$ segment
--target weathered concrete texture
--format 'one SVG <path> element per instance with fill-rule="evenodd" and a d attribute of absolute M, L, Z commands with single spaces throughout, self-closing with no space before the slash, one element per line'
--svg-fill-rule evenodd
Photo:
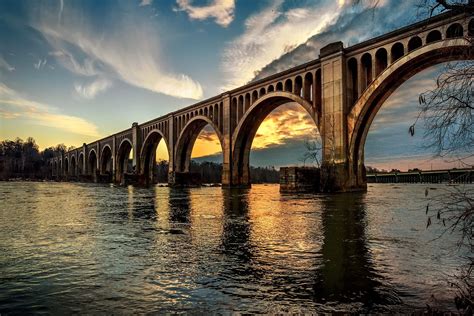
<path fill-rule="evenodd" d="M 106 181 L 121 183 L 152 183 L 156 149 L 160 141 L 164 141 L 168 149 L 170 184 L 196 185 L 199 181 L 193 175 L 188 173 L 193 146 L 201 130 L 207 125 L 211 126 L 217 134 L 223 153 L 222 187 L 249 187 L 251 183 L 250 174 L 250 155 L 252 142 L 260 125 L 270 112 L 283 104 L 291 102 L 299 104 L 307 111 L 320 132 L 323 151 L 321 175 L 321 189 L 327 192 L 365 190 L 367 186 L 364 163 L 364 149 L 366 137 L 372 122 L 386 99 L 405 81 L 417 73 L 435 64 L 453 60 L 474 60 L 474 51 L 472 47 L 474 20 L 472 16 L 448 12 L 344 49 L 342 42 L 330 43 L 320 50 L 320 58 L 269 77 L 246 85 L 142 124 L 134 123 L 130 128 L 68 152 L 52 159 L 50 163 L 51 175 L 57 179 L 75 179 L 79 176 L 89 177 L 96 181 L 102 181 L 104 174 L 110 174 Z"/>
<path fill-rule="evenodd" d="M 281 167 L 280 170 L 280 192 L 286 193 L 305 192 L 320 192 L 320 169 L 313 167 Z"/>

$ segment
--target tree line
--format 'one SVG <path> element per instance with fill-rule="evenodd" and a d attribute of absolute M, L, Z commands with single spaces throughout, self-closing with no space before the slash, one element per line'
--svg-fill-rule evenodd
<path fill-rule="evenodd" d="M 0 180 L 6 180 L 14 178 L 31 179 L 44 179 L 48 177 L 49 173 L 49 168 L 47 165 L 47 160 L 58 154 L 67 152 L 67 147 L 63 144 L 47 148 L 41 151 L 34 138 L 28 137 L 25 142 L 21 138 L 17 138 L 14 140 L 5 140 L 0 142 Z"/>

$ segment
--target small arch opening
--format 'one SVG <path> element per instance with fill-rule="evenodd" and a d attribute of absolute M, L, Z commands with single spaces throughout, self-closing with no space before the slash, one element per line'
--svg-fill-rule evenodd
<path fill-rule="evenodd" d="M 457 23 L 452 23 L 448 28 L 446 32 L 446 37 L 449 38 L 455 38 L 462 37 L 463 35 L 463 28 L 461 24 Z"/>
<path fill-rule="evenodd" d="M 279 91 L 283 91 L 283 86 L 282 82 L 278 82 L 276 86 L 276 90 Z"/>
<path fill-rule="evenodd" d="M 430 43 L 442 40 L 442 36 L 441 32 L 437 30 L 432 30 L 434 31 L 429 32 L 426 38 L 426 42 L 427 44 Z"/>
<path fill-rule="evenodd" d="M 297 76 L 295 79 L 295 86 L 294 93 L 299 96 L 302 97 L 303 97 L 303 81 L 301 76 Z"/>
<path fill-rule="evenodd" d="M 380 48 L 376 53 L 376 76 L 378 76 L 383 70 L 387 68 L 388 64 L 388 56 L 387 52 L 385 48 Z"/>
<path fill-rule="evenodd" d="M 293 92 L 292 85 L 292 81 L 291 79 L 287 79 L 285 82 L 285 91 L 288 92 Z"/>
<path fill-rule="evenodd" d="M 237 126 L 238 122 L 238 118 L 237 114 L 238 110 L 237 98 L 233 97 L 235 98 L 232 98 L 231 109 L 231 126 L 232 130 Z"/>
<path fill-rule="evenodd" d="M 240 95 L 238 99 L 238 109 L 237 122 L 242 118 L 244 111 L 244 99 L 242 95 Z"/>
<path fill-rule="evenodd" d="M 316 71 L 315 82 L 315 94 L 314 99 L 315 97 L 315 106 L 319 117 L 320 115 L 321 117 L 322 99 L 322 78 L 321 69 L 317 69 Z"/>
<path fill-rule="evenodd" d="M 367 53 L 362 56 L 361 60 L 362 70 L 362 82 L 363 86 L 362 87 L 362 91 L 363 91 L 369 86 L 372 81 L 372 58 L 371 54 Z"/>
<path fill-rule="evenodd" d="M 253 91 L 252 94 L 252 103 L 256 101 L 258 98 L 258 93 L 257 91 Z"/>
<path fill-rule="evenodd" d="M 408 50 L 409 52 L 421 47 L 422 47 L 422 41 L 420 37 L 416 36 L 412 38 L 411 38 L 408 43 Z"/>
<path fill-rule="evenodd" d="M 391 63 L 392 63 L 404 56 L 404 45 L 398 42 L 394 44 L 391 49 Z"/>
<path fill-rule="evenodd" d="M 246 93 L 244 102 L 245 112 L 250 108 L 251 102 L 250 94 L 248 93 Z"/>
<path fill-rule="evenodd" d="M 351 105 L 355 103 L 355 102 L 358 98 L 358 63 L 356 58 L 353 58 L 349 59 L 348 63 L 349 77 L 348 75 L 349 83 L 348 85 L 349 89 L 348 93 L 349 97 L 349 104 Z"/>
<path fill-rule="evenodd" d="M 313 80 L 313 74 L 310 72 L 309 72 L 305 74 L 304 81 L 304 85 L 303 92 L 304 96 L 302 97 L 308 101 L 312 102 L 314 98 L 313 95 L 313 89 L 314 85 Z"/>

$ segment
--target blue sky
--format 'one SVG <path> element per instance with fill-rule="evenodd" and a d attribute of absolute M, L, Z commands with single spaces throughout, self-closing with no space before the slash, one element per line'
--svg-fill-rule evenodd
<path fill-rule="evenodd" d="M 348 46 L 426 17 L 426 12 L 416 8 L 417 1 L 383 0 L 374 9 L 370 0 L 354 6 L 342 0 L 198 0 L 176 0 L 79 1 L 57 0 L 45 1 L 1 0 L 0 8 L 0 139 L 35 137 L 42 148 L 60 143 L 77 146 L 129 127 L 134 122 L 143 122 L 246 83 L 316 58 L 321 47 L 331 42 L 341 40 Z M 433 163 L 427 150 L 422 149 L 422 129 L 414 138 L 408 137 L 408 127 L 416 116 L 418 94 L 431 86 L 439 68 L 433 67 L 406 82 L 384 105 L 372 127 L 366 144 L 366 165 L 407 169 L 407 161 L 416 160 L 414 167 Z M 270 115 L 254 143 L 256 150 L 252 155 L 252 164 L 277 166 L 298 163 L 305 139 L 315 132 L 303 110 L 290 106 L 280 108 Z M 214 154 L 217 141 L 205 130 L 198 142 L 196 156 Z M 289 122 L 301 128 L 296 132 L 288 132 Z M 437 159 L 434 167 L 447 165 Z"/>

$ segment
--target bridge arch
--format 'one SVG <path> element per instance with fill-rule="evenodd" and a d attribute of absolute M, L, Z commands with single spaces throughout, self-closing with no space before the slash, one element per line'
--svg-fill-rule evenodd
<path fill-rule="evenodd" d="M 68 161 L 66 156 L 65 158 L 61 158 L 59 161 L 59 171 L 61 176 L 63 176 L 67 175 L 69 166 Z"/>
<path fill-rule="evenodd" d="M 106 144 L 101 150 L 100 158 L 100 162 L 99 166 L 100 170 L 99 171 L 101 175 L 107 175 L 110 177 L 112 176 L 113 168 L 113 162 L 112 151 L 110 145 Z M 109 181 L 111 180 L 110 178 Z"/>
<path fill-rule="evenodd" d="M 352 108 L 348 116 L 349 157 L 349 171 L 353 176 L 351 185 L 357 187 L 366 187 L 364 156 L 364 150 L 366 138 L 371 125 L 375 117 L 385 101 L 397 88 L 414 75 L 431 66 L 445 62 L 456 60 L 468 60 L 474 58 L 474 51 L 467 40 L 462 38 L 456 39 L 449 39 L 433 42 L 418 49 L 412 51 L 400 58 L 384 70 L 367 88 Z"/>
<path fill-rule="evenodd" d="M 115 180 L 119 183 L 123 183 L 124 177 L 124 173 L 128 171 L 128 162 L 130 154 L 133 148 L 133 146 L 132 142 L 128 138 L 124 138 L 120 143 L 118 148 L 116 164 L 116 176 Z"/>
<path fill-rule="evenodd" d="M 80 152 L 78 157 L 77 174 L 78 175 L 83 175 L 84 173 L 84 156 L 83 152 Z"/>
<path fill-rule="evenodd" d="M 182 130 L 179 136 L 176 144 L 175 155 L 175 172 L 188 172 L 190 164 L 192 151 L 197 138 L 202 130 L 206 125 L 210 125 L 219 138 L 221 149 L 223 149 L 223 138 L 222 134 L 216 125 L 208 118 L 204 116 L 196 116 L 187 123 Z"/>
<path fill-rule="evenodd" d="M 76 176 L 76 160 L 75 155 L 71 155 L 69 171 L 70 171 L 70 175 L 75 176 Z"/>
<path fill-rule="evenodd" d="M 146 136 L 140 151 L 140 160 L 141 164 L 139 169 L 140 175 L 144 176 L 145 184 L 150 184 L 154 182 L 153 175 L 153 169 L 156 162 L 156 151 L 159 145 L 162 140 L 164 141 L 168 152 L 168 157 L 171 157 L 171 152 L 168 141 L 163 132 L 158 129 L 153 129 Z"/>
<path fill-rule="evenodd" d="M 97 168 L 97 154 L 95 150 L 96 149 L 91 149 L 89 153 L 88 158 L 87 164 L 88 175 L 92 176 L 92 180 L 96 180 Z"/>
<path fill-rule="evenodd" d="M 275 91 L 267 94 L 256 101 L 245 114 L 234 131 L 232 137 L 232 151 L 233 155 L 232 168 L 232 179 L 234 185 L 239 185 L 246 186 L 250 185 L 250 174 L 249 174 L 251 145 L 258 129 L 266 117 L 274 110 L 285 103 L 294 102 L 303 107 L 311 117 L 319 130 L 319 124 L 317 119 L 318 115 L 310 102 L 299 96 L 289 92 L 279 91 Z"/>

